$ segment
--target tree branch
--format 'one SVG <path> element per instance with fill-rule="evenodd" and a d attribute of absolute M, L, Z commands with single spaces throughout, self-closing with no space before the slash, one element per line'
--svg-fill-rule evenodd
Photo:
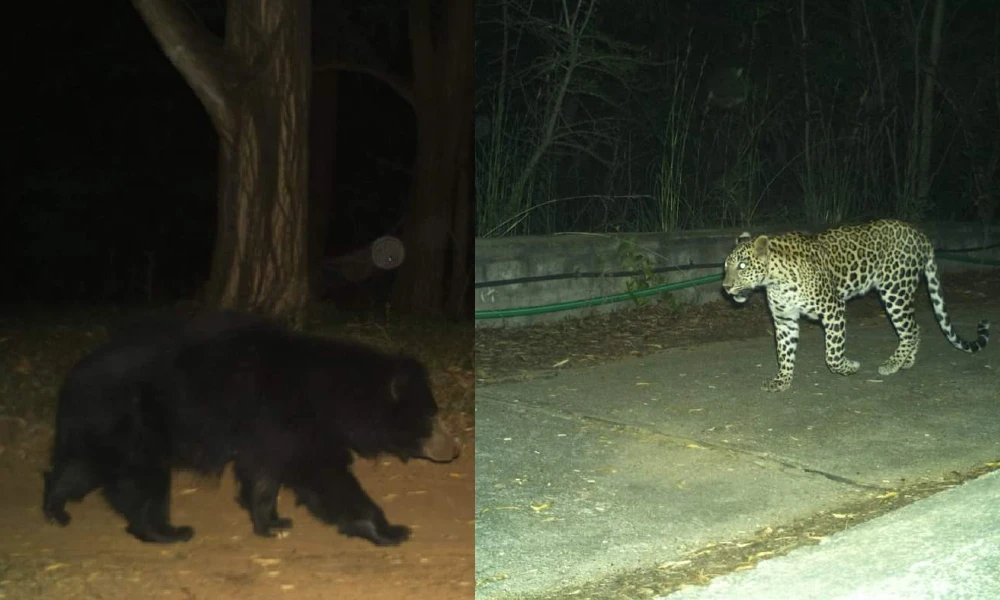
<path fill-rule="evenodd" d="M 376 65 L 369 65 L 337 60 L 330 60 L 314 67 L 314 71 L 319 72 L 329 70 L 360 73 L 365 73 L 381 81 L 390 87 L 404 100 L 415 109 L 414 91 L 412 85 L 407 79 Z"/>
<path fill-rule="evenodd" d="M 235 120 L 233 116 L 227 92 L 232 81 L 226 81 L 239 71 L 223 54 L 221 41 L 190 17 L 184 9 L 174 0 L 131 0 L 134 6 L 167 57 L 189 85 L 202 103 L 220 136 L 228 136 L 233 129 Z"/>

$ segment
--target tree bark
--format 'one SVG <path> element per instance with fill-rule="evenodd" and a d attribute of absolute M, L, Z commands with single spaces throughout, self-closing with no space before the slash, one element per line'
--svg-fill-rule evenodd
<path fill-rule="evenodd" d="M 319 281 L 325 255 L 327 235 L 331 217 L 335 216 L 337 100 L 338 74 L 335 70 L 320 73 L 314 72 L 311 108 L 310 142 L 309 239 L 308 245 L 310 282 L 314 284 Z"/>
<path fill-rule="evenodd" d="M 411 0 L 409 6 L 409 25 L 414 83 L 414 104 L 417 121 L 417 145 L 410 201 L 404 223 L 403 238 L 407 254 L 397 276 L 392 299 L 394 308 L 412 314 L 456 317 L 465 313 L 469 266 L 468 239 L 471 216 L 473 65 L 473 3 L 468 0 L 442 0 L 441 13 L 436 22 L 430 0 Z"/>
<path fill-rule="evenodd" d="M 917 196 L 917 206 L 923 211 L 929 204 L 929 197 L 931 178 L 931 155 L 933 139 L 933 125 L 935 86 L 938 75 L 941 51 L 941 41 L 945 0 L 936 0 L 934 13 L 931 25 L 931 40 L 928 64 L 926 71 L 921 108 L 921 121 L 919 146 Z"/>
<path fill-rule="evenodd" d="M 805 0 L 801 0 L 799 13 L 801 30 L 800 49 L 800 63 L 803 82 L 804 105 L 806 115 L 804 127 L 804 140 L 805 192 L 810 195 L 817 193 L 813 185 L 812 169 L 811 126 L 812 112 L 807 54 L 809 45 L 805 14 Z"/>
<path fill-rule="evenodd" d="M 472 285 L 472 268 L 474 260 L 474 245 L 475 217 L 473 209 L 474 187 L 473 171 L 474 165 L 470 164 L 459 170 L 463 175 L 456 186 L 458 190 L 466 189 L 465 195 L 459 197 L 454 206 L 454 216 L 455 230 L 450 282 L 447 288 L 448 292 L 445 303 L 445 313 L 455 318 L 464 318 L 470 316 L 473 308 Z M 474 154 L 472 144 L 471 131 L 469 131 L 469 140 L 468 161 L 472 162 Z"/>
<path fill-rule="evenodd" d="M 307 225 L 308 177 L 308 115 L 311 74 L 310 0 L 261 0 L 251 3 L 229 3 L 225 40 L 221 41 L 195 22 L 175 0 L 132 0 L 135 7 L 166 54 L 204 105 L 220 137 L 217 238 L 205 297 L 209 305 L 271 314 L 301 324 L 308 297 Z"/>

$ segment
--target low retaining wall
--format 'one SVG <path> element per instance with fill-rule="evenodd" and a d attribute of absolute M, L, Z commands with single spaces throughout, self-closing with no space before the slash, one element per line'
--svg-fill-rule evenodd
<path fill-rule="evenodd" d="M 723 262 L 741 230 L 729 229 L 658 233 L 624 234 L 568 234 L 477 239 L 475 262 L 477 327 L 521 326 L 626 309 L 636 306 L 632 301 L 609 303 L 577 309 L 501 318 L 482 318 L 480 313 L 592 299 L 627 292 L 629 283 L 640 284 L 653 269 L 661 282 L 681 282 L 709 275 L 721 275 Z M 981 225 L 961 223 L 924 224 L 939 252 L 959 253 L 974 259 L 1000 260 L 1000 247 L 971 252 L 967 250 L 991 245 L 1000 238 L 1000 228 L 987 229 Z M 721 285 L 717 282 L 669 292 L 670 302 L 697 304 L 722 299 Z M 938 262 L 943 271 L 993 268 L 943 258 Z M 782 230 L 765 230 L 774 234 Z"/>

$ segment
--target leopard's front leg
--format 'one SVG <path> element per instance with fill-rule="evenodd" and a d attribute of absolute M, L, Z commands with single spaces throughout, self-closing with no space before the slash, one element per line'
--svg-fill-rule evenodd
<path fill-rule="evenodd" d="M 844 375 L 848 375 L 858 372 L 860 362 L 844 358 L 846 320 L 844 303 L 841 303 L 828 313 L 823 315 L 822 322 L 825 334 L 825 352 L 826 364 L 832 373 Z"/>
<path fill-rule="evenodd" d="M 777 376 L 765 383 L 762 389 L 766 391 L 784 391 L 790 386 L 793 374 L 796 352 L 799 339 L 799 328 L 798 315 L 785 315 L 773 311 L 774 319 L 776 348 L 779 371 Z"/>

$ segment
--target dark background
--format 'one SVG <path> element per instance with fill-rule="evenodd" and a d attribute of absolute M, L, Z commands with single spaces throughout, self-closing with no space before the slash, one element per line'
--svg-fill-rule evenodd
<path fill-rule="evenodd" d="M 929 194 L 924 196 L 906 188 L 906 172 L 929 61 L 936 0 L 814 0 L 572 1 L 565 16 L 562 3 L 498 0 L 477 3 L 476 132 L 478 235 L 544 234 L 562 231 L 608 232 L 788 225 L 822 227 L 877 217 L 995 223 L 1000 205 L 1000 9 L 994 0 L 943 1 L 940 65 L 935 78 Z M 523 194 L 509 193 L 523 172 L 530 172 Z"/>
<path fill-rule="evenodd" d="M 27 306 L 160 303 L 195 297 L 207 277 L 215 232 L 217 138 L 204 109 L 174 67 L 170 64 L 130 2 L 59 2 L 21 3 L 6 22 L 6 56 L 0 71 L 9 102 L 0 127 L 3 183 L 0 220 L 0 304 Z M 339 256 L 397 229 L 406 202 L 415 140 L 415 124 L 411 107 L 378 79 L 362 74 L 336 71 L 336 97 L 313 103 L 312 112 L 336 110 L 336 157 L 317 157 L 312 167 L 336 171 L 325 254 Z M 379 50 L 382 64 L 405 78 L 410 73 L 405 11 L 394 3 L 315 2 L 313 16 L 313 56 L 318 65 L 335 53 L 339 29 L 347 18 L 357 24 L 354 33 Z M 194 0 L 188 4 L 207 27 L 221 36 L 225 4 L 219 0 Z M 313 77 L 332 76 L 327 70 Z"/>

